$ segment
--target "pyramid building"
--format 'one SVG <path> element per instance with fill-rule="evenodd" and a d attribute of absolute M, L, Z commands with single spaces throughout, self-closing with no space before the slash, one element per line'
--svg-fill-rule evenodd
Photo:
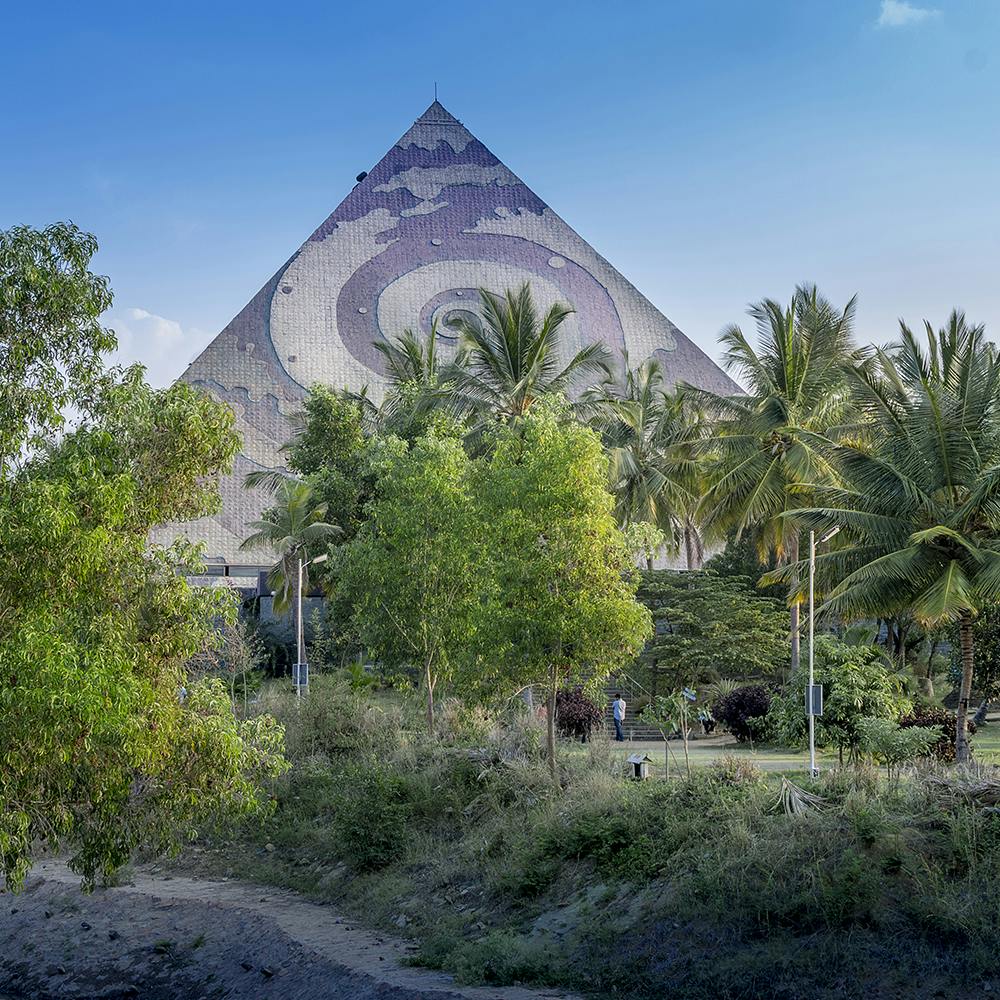
<path fill-rule="evenodd" d="M 436 100 L 333 212 L 185 371 L 183 381 L 205 388 L 233 407 L 245 443 L 232 475 L 222 482 L 222 513 L 186 526 L 186 535 L 203 543 L 213 575 L 253 576 L 259 558 L 238 551 L 249 525 L 268 504 L 269 495 L 245 490 L 241 484 L 248 471 L 283 467 L 281 447 L 292 435 L 291 417 L 315 382 L 381 397 L 385 386 L 374 341 L 393 337 L 408 327 L 426 334 L 437 320 L 441 332 L 456 315 L 476 313 L 480 286 L 499 292 L 528 281 L 540 310 L 560 300 L 575 310 L 563 327 L 565 352 L 572 353 L 591 340 L 602 340 L 617 356 L 626 350 L 633 364 L 655 354 L 662 362 L 668 381 L 683 381 L 722 392 L 736 391 L 735 385 L 712 361 Z"/>

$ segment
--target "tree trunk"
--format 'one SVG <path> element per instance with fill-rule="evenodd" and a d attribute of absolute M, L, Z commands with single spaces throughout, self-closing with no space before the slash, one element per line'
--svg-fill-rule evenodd
<path fill-rule="evenodd" d="M 647 554 L 646 559 L 646 563 L 647 571 L 652 572 L 654 567 L 653 562 L 654 564 L 653 558 Z"/>
<path fill-rule="evenodd" d="M 797 597 L 790 610 L 791 665 L 791 676 L 796 675 L 799 669 L 800 661 L 800 602 Z M 797 531 L 792 537 L 789 546 L 789 561 L 796 564 L 799 559 L 799 539 Z M 796 572 L 791 583 L 791 589 L 796 592 L 798 588 L 798 576 Z"/>
<path fill-rule="evenodd" d="M 547 696 L 547 753 L 550 771 L 553 781 L 557 779 L 555 748 L 555 714 L 556 706 L 557 674 L 555 664 L 550 667 L 549 689 Z"/>
<path fill-rule="evenodd" d="M 983 725 L 986 721 L 990 702 L 988 698 L 983 698 L 979 706 L 973 716 L 973 722 L 978 726 Z"/>
<path fill-rule="evenodd" d="M 967 611 L 962 614 L 960 621 L 960 636 L 962 663 L 962 673 L 958 704 L 956 712 L 956 762 L 961 765 L 971 762 L 971 750 L 968 738 L 968 712 L 972 686 L 974 663 L 974 653 L 973 622 L 971 614 Z"/>
<path fill-rule="evenodd" d="M 686 706 L 681 717 L 683 745 L 685 761 L 685 766 L 687 779 L 690 780 L 691 776 L 691 768 L 689 755 L 688 738 L 689 733 L 688 716 Z"/>
<path fill-rule="evenodd" d="M 938 644 L 937 640 L 932 640 L 925 668 L 925 675 L 922 686 L 924 694 L 930 698 L 934 698 L 935 694 L 933 676 L 933 659 L 937 649 Z"/>
<path fill-rule="evenodd" d="M 687 569 L 692 570 L 696 568 L 695 561 L 695 554 L 691 526 L 689 522 L 685 521 L 683 532 Z"/>
<path fill-rule="evenodd" d="M 433 736 L 435 729 L 434 681 L 432 671 L 432 663 L 433 657 L 428 657 L 425 666 L 425 680 L 427 691 L 427 714 L 428 730 Z"/>

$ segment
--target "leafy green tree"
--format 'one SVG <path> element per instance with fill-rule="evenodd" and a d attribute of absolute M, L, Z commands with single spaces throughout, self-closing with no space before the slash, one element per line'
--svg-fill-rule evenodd
<path fill-rule="evenodd" d="M 269 577 L 269 584 L 275 591 L 274 609 L 280 613 L 286 610 L 298 596 L 300 583 L 299 564 L 303 563 L 301 575 L 302 592 L 308 592 L 310 579 L 308 561 L 325 550 L 341 533 L 340 527 L 326 522 L 326 504 L 318 501 L 309 483 L 284 478 L 278 485 L 275 505 L 266 512 L 262 520 L 249 523 L 252 533 L 241 543 L 240 550 L 264 549 L 277 554 L 278 559 Z"/>
<path fill-rule="evenodd" d="M 493 585 L 481 603 L 476 683 L 492 693 L 511 694 L 532 683 L 546 690 L 548 707 L 547 749 L 550 767 L 555 777 L 555 702 L 558 689 L 587 681 L 594 686 L 635 657 L 650 629 L 649 613 L 636 601 L 629 554 L 613 514 L 613 500 L 607 489 L 607 466 L 598 435 L 580 424 L 563 422 L 554 407 L 536 407 L 517 425 L 498 429 L 490 456 L 481 463 L 477 488 L 478 518 L 483 528 L 483 552 L 492 569 Z"/>
<path fill-rule="evenodd" d="M 8 475 L 12 467 L 51 432 L 63 427 L 66 408 L 73 407 L 85 415 L 91 411 L 106 376 L 101 356 L 117 346 L 113 332 L 101 326 L 100 315 L 111 306 L 112 297 L 107 278 L 92 274 L 88 267 L 97 247 L 96 239 L 70 223 L 58 223 L 40 231 L 24 225 L 0 232 L 0 476 Z"/>
<path fill-rule="evenodd" d="M 703 435 L 704 426 L 680 393 L 667 393 L 662 364 L 651 358 L 632 370 L 625 357 L 625 369 L 584 395 L 584 406 L 593 412 L 592 422 L 602 435 L 611 462 L 611 490 L 616 499 L 615 514 L 622 528 L 645 521 L 661 529 L 675 552 L 684 542 L 690 568 L 697 568 L 701 543 L 693 517 L 699 496 L 699 461 L 690 446 Z M 652 570 L 652 558 L 647 558 L 647 567 Z"/>
<path fill-rule="evenodd" d="M 335 468 L 349 474 L 356 469 L 365 445 L 361 408 L 358 402 L 323 385 L 315 384 L 311 388 L 297 417 L 297 433 L 285 447 L 291 470 L 303 476 L 309 476 L 328 468 Z"/>
<path fill-rule="evenodd" d="M 870 440 L 840 444 L 832 453 L 847 483 L 815 492 L 816 505 L 799 512 L 802 523 L 821 531 L 836 526 L 842 528 L 849 544 L 818 559 L 817 570 L 830 587 L 824 607 L 837 614 L 862 618 L 908 614 L 927 629 L 957 621 L 963 659 L 957 714 L 956 759 L 961 764 L 971 759 L 966 727 L 974 668 L 974 621 L 980 612 L 1000 599 L 1000 361 L 980 326 L 970 326 L 962 314 L 955 313 L 938 333 L 927 323 L 925 345 L 902 323 L 900 343 L 894 349 L 878 351 L 870 363 L 851 370 L 857 405 L 870 422 Z"/>
<path fill-rule="evenodd" d="M 435 731 L 435 693 L 441 683 L 449 681 L 471 645 L 484 582 L 473 496 L 470 460 L 458 439 L 429 436 L 418 439 L 408 450 L 394 458 L 383 471 L 369 519 L 353 542 L 344 548 L 337 563 L 339 592 L 353 607 L 352 621 L 362 642 L 387 666 L 416 665 L 421 672 L 427 705 L 428 729 Z"/>
<path fill-rule="evenodd" d="M 656 690 L 663 675 L 671 689 L 686 684 L 705 684 L 724 676 L 742 678 L 755 677 L 772 678 L 780 671 L 787 652 L 787 616 L 780 602 L 752 592 L 745 578 L 734 577 L 726 578 L 704 571 L 656 570 L 643 575 L 637 597 L 650 609 L 656 629 L 641 654 L 641 661 L 652 673 L 651 687 Z"/>
<path fill-rule="evenodd" d="M 282 731 L 267 716 L 238 723 L 224 687 L 214 679 L 186 685 L 185 664 L 216 635 L 217 622 L 231 620 L 235 610 L 231 593 L 223 588 L 193 588 L 177 569 L 195 565 L 197 554 L 182 542 L 166 549 L 148 546 L 152 527 L 210 513 L 219 506 L 214 477 L 229 468 L 239 445 L 231 410 L 183 383 L 157 392 L 143 385 L 140 369 L 131 369 L 117 383 L 100 376 L 90 413 L 78 429 L 46 447 L 0 483 L 0 870 L 13 888 L 20 887 L 38 845 L 70 848 L 73 868 L 89 882 L 122 866 L 137 847 L 168 849 L 214 819 L 257 812 L 267 805 L 261 782 L 282 770 Z M 22 424 L 23 444 L 35 431 Z"/>
<path fill-rule="evenodd" d="M 900 675 L 890 670 L 881 650 L 872 646 L 849 646 L 823 635 L 815 640 L 815 682 L 824 688 L 823 715 L 816 718 L 816 740 L 818 746 L 831 745 L 838 747 L 842 758 L 845 750 L 855 752 L 861 740 L 860 720 L 870 718 L 897 721 L 912 708 L 912 702 L 907 698 Z M 773 698 L 767 719 L 777 739 L 784 744 L 800 744 L 806 739 L 807 721 L 804 711 L 807 674 L 801 671 L 792 677 L 779 696 Z"/>
<path fill-rule="evenodd" d="M 722 333 L 725 367 L 744 382 L 747 393 L 728 397 L 690 387 L 687 394 L 706 411 L 715 428 L 706 443 L 711 459 L 699 515 L 707 533 L 720 539 L 733 531 L 738 539 L 747 534 L 754 538 L 762 561 L 799 562 L 799 522 L 786 514 L 808 505 L 805 487 L 835 481 L 836 473 L 825 454 L 824 441 L 854 419 L 843 366 L 852 358 L 852 334 L 855 300 L 839 311 L 819 295 L 815 287 L 799 287 L 787 308 L 770 299 L 752 305 L 749 312 L 757 324 L 758 338 L 756 349 L 738 326 L 731 326 Z M 799 666 L 799 615 L 798 586 L 791 584 L 791 666 L 793 673 Z"/>
<path fill-rule="evenodd" d="M 572 311 L 568 305 L 554 304 L 540 320 L 529 287 L 526 283 L 516 290 L 509 290 L 502 296 L 480 289 L 482 321 L 458 320 L 453 326 L 463 337 L 462 352 L 449 376 L 458 405 L 486 419 L 503 421 L 524 416 L 540 398 L 564 395 L 583 382 L 607 375 L 610 354 L 605 346 L 595 342 L 583 348 L 566 361 L 561 354 L 560 329 Z"/>
<path fill-rule="evenodd" d="M 626 547 L 635 560 L 642 559 L 651 571 L 654 558 L 663 548 L 666 542 L 666 538 L 663 532 L 652 523 L 645 521 L 635 521 L 623 528 Z"/>
<path fill-rule="evenodd" d="M 288 457 L 288 465 L 292 475 L 282 470 L 261 470 L 250 473 L 246 478 L 247 488 L 263 487 L 277 494 L 288 480 L 300 478 L 309 485 L 317 504 L 326 504 L 326 519 L 341 529 L 340 539 L 345 540 L 353 536 L 364 517 L 364 506 L 370 497 L 373 479 L 367 468 L 369 443 L 365 435 L 362 403 L 343 393 L 318 384 L 312 386 L 301 410 L 294 417 L 296 428 L 294 435 L 281 449 Z"/>

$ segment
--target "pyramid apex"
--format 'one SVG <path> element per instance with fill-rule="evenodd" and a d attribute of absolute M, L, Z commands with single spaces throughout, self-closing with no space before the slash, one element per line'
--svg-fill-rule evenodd
<path fill-rule="evenodd" d="M 461 125 L 461 122 L 448 112 L 436 98 L 423 114 L 417 118 L 414 124 L 450 124 Z"/>

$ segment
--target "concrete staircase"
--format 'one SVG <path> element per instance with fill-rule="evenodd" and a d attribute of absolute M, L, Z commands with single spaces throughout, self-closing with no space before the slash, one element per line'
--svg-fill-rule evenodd
<path fill-rule="evenodd" d="M 604 723 L 606 731 L 613 738 L 615 732 L 612 703 L 615 693 L 620 692 L 626 702 L 626 715 L 623 725 L 623 734 L 626 740 L 635 741 L 662 741 L 662 735 L 659 729 L 643 722 L 633 710 L 633 705 L 640 692 L 628 678 L 621 678 L 605 688 L 605 702 Z"/>

